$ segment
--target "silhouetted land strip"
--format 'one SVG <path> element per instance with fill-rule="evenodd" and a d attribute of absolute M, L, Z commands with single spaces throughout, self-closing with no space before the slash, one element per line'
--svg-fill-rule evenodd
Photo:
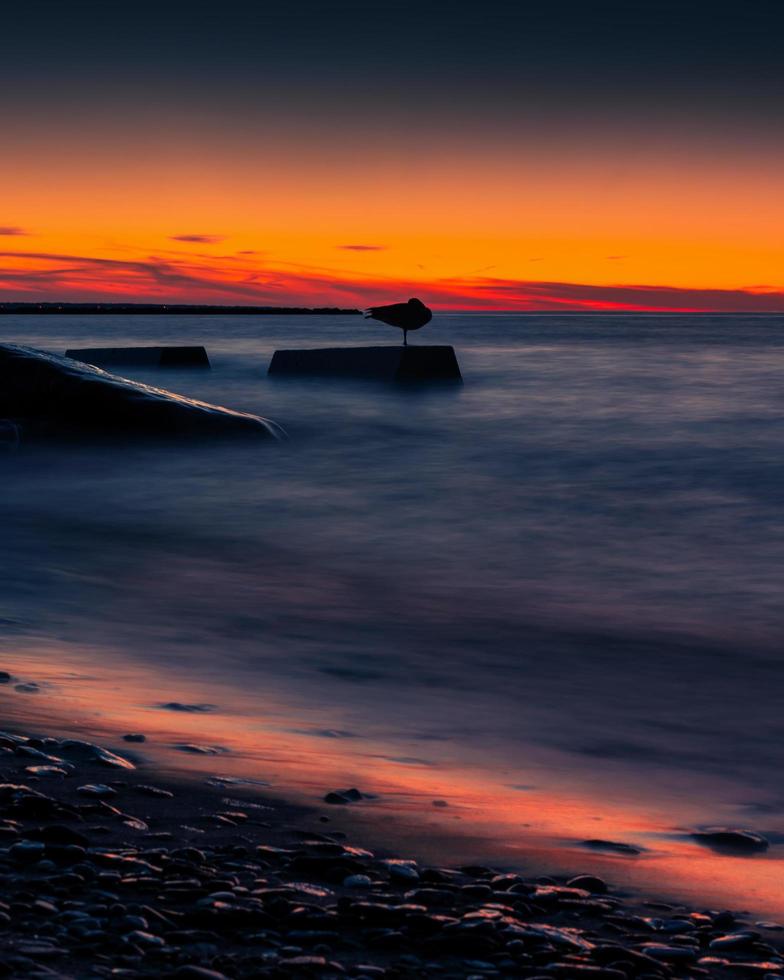
<path fill-rule="evenodd" d="M 348 308 L 324 307 L 307 308 L 303 307 L 248 306 L 230 305 L 106 303 L 41 303 L 8 302 L 0 304 L 0 314 L 51 314 L 84 315 L 107 314 L 160 315 L 164 314 L 195 315 L 360 315 L 361 310 Z"/>

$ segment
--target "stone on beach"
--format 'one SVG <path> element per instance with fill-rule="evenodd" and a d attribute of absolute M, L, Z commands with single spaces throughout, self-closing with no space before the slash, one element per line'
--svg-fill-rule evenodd
<path fill-rule="evenodd" d="M 21 427 L 23 442 L 29 440 L 104 438 L 118 439 L 141 438 L 191 439 L 242 436 L 260 439 L 278 439 L 282 432 L 275 424 L 263 418 L 198 401 L 110 374 L 98 368 L 67 358 L 14 344 L 0 344 L 0 417 L 8 418 Z"/>
<path fill-rule="evenodd" d="M 423 978 L 474 980 L 505 976 L 559 980 L 661 980 L 715 976 L 778 976 L 784 974 L 784 956 L 736 913 L 696 912 L 659 902 L 642 904 L 610 894 L 605 882 L 591 875 L 528 878 L 477 864 L 455 869 L 419 866 L 411 859 L 380 856 L 348 842 L 343 834 L 314 831 L 312 809 L 299 818 L 283 809 L 277 824 L 255 822 L 252 799 L 227 798 L 223 784 L 152 786 L 138 770 L 101 784 L 100 745 L 74 762 L 78 778 L 48 783 L 49 797 L 19 782 L 0 783 L 0 926 L 3 932 L 0 972 L 12 976 L 106 977 L 283 980 L 288 977 Z M 60 752 L 71 741 L 0 734 L 6 746 L 8 780 L 18 777 L 30 755 L 8 751 L 8 746 Z M 101 800 L 101 786 L 121 792 L 124 800 L 144 804 L 144 821 Z M 366 795 L 355 789 L 338 791 L 344 802 Z"/>
<path fill-rule="evenodd" d="M 58 751 L 67 758 L 73 760 L 95 762 L 106 767 L 120 769 L 135 769 L 134 764 L 129 760 L 114 753 L 107 749 L 85 741 L 72 739 L 66 739 L 59 743 Z"/>

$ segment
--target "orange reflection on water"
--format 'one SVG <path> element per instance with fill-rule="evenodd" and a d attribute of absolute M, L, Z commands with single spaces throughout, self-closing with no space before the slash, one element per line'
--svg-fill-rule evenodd
<path fill-rule="evenodd" d="M 781 881 L 782 865 L 774 847 L 767 855 L 746 858 L 717 854 L 689 840 L 687 832 L 702 811 L 696 799 L 693 808 L 626 792 L 611 798 L 597 781 L 595 792 L 547 784 L 546 774 L 536 772 L 537 786 L 530 788 L 505 784 L 503 772 L 450 762 L 436 767 L 397 753 L 400 747 L 319 727 L 319 714 L 298 711 L 259 692 L 169 671 L 107 658 L 100 653 L 56 644 L 4 650 L 2 667 L 21 680 L 39 683 L 39 694 L 17 694 L 12 683 L 1 688 L 6 724 L 24 730 L 97 739 L 167 773 L 222 774 L 267 783 L 271 795 L 317 806 L 326 791 L 355 785 L 376 798 L 353 808 L 328 808 L 333 826 L 347 826 L 359 840 L 435 863 L 481 862 L 536 873 L 597 872 L 615 885 L 655 898 L 680 900 L 696 907 L 748 909 L 760 915 L 784 915 Z M 580 843 L 593 838 L 639 845 L 640 854 L 631 856 L 586 849 Z M 147 735 L 144 744 L 125 744 L 120 736 L 134 730 Z M 195 711 L 162 708 L 169 701 L 204 707 Z M 182 751 L 181 746 L 198 746 L 207 752 Z M 244 790 L 262 790 L 251 782 Z"/>

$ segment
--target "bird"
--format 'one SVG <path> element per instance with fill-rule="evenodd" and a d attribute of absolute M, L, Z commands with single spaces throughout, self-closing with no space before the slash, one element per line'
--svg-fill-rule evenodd
<path fill-rule="evenodd" d="M 420 329 L 432 319 L 432 311 L 416 298 L 412 298 L 404 302 L 369 308 L 364 311 L 365 318 L 373 318 L 389 325 L 395 326 L 403 330 L 404 336 L 404 346 L 407 346 L 407 331 Z"/>

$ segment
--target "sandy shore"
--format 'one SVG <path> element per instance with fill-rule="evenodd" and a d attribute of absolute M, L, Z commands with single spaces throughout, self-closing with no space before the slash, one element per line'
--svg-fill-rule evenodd
<path fill-rule="evenodd" d="M 478 866 L 458 868 L 425 867 L 403 857 L 352 846 L 345 834 L 330 829 L 336 810 L 351 805 L 352 792 L 327 797 L 322 806 L 310 810 L 267 797 L 245 780 L 213 777 L 201 783 L 159 778 L 154 768 L 135 762 L 133 741 L 120 751 L 73 739 L 9 732 L 0 734 L 0 879 L 3 883 L 0 916 L 4 937 L 0 974 L 12 977 L 340 977 L 584 977 L 613 980 L 635 977 L 784 976 L 784 959 L 776 932 L 727 910 L 691 909 L 668 903 L 645 903 L 613 895 L 605 882 L 594 876 L 531 879 Z"/>

